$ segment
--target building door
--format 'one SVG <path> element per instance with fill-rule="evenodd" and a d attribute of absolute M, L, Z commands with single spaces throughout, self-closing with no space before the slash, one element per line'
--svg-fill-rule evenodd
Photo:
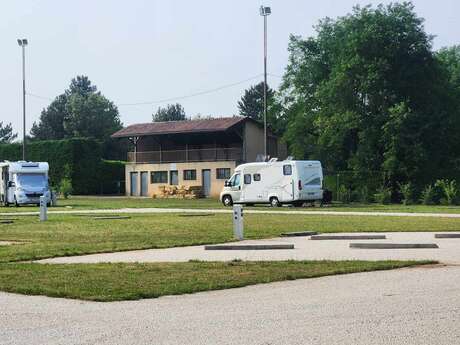
<path fill-rule="evenodd" d="M 211 170 L 209 169 L 203 169 L 202 172 L 202 188 L 203 194 L 205 197 L 209 197 L 210 196 L 211 186 Z"/>
<path fill-rule="evenodd" d="M 174 170 L 170 171 L 170 185 L 178 185 L 178 172 L 177 170 Z"/>
<path fill-rule="evenodd" d="M 148 172 L 141 172 L 141 196 L 148 196 Z"/>
<path fill-rule="evenodd" d="M 133 196 L 137 196 L 139 195 L 138 188 L 138 172 L 131 172 L 130 175 L 130 195 Z"/>

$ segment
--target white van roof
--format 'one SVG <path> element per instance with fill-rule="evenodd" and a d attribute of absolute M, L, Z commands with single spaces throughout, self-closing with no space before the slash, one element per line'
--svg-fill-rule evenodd
<path fill-rule="evenodd" d="M 48 173 L 49 170 L 49 166 L 47 162 L 33 162 L 20 161 L 16 162 L 10 162 L 9 165 L 9 172 L 12 173 Z"/>
<path fill-rule="evenodd" d="M 235 170 L 239 170 L 243 169 L 247 167 L 261 166 L 274 165 L 282 165 L 291 163 L 310 166 L 321 167 L 321 162 L 316 160 L 286 160 L 282 161 L 278 161 L 260 162 L 245 163 L 240 165 L 235 168 Z"/>

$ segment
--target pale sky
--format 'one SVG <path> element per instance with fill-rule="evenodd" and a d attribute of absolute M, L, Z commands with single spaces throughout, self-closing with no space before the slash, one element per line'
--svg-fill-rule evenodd
<path fill-rule="evenodd" d="M 86 0 L 72 1 L 44 0 L 38 1 L 0 0 L 0 93 L 1 97 L 0 120 L 7 123 L 12 122 L 15 132 L 22 132 L 22 100 L 21 51 L 15 39 L 26 38 L 30 41 L 26 49 L 26 88 L 29 93 L 52 99 L 66 89 L 73 77 L 80 74 L 87 75 L 103 94 L 119 106 L 120 116 L 124 125 L 151 121 L 151 115 L 161 103 L 125 107 L 121 104 L 156 101 L 193 94 L 246 80 L 255 76 L 259 77 L 216 92 L 180 100 L 189 116 L 199 114 L 217 116 L 230 116 L 237 113 L 237 103 L 245 88 L 262 80 L 263 66 L 263 21 L 259 14 L 259 7 L 263 4 L 272 8 L 272 15 L 268 17 L 268 59 L 269 85 L 276 88 L 287 63 L 287 46 L 290 33 L 305 36 L 315 35 L 313 27 L 321 18 L 342 16 L 351 11 L 353 4 L 386 3 L 390 1 L 308 0 L 236 0 L 228 1 L 206 0 L 183 1 L 175 0 Z M 460 43 L 460 0 L 414 0 L 416 12 L 426 19 L 425 26 L 428 33 L 435 35 L 434 44 L 435 49 Z M 38 119 L 41 111 L 51 101 L 27 96 L 27 130 Z"/>

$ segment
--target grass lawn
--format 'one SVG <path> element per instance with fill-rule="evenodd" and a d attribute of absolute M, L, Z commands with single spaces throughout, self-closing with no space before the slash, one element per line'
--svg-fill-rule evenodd
<path fill-rule="evenodd" d="M 217 214 L 206 216 L 183 217 L 177 214 L 133 214 L 130 219 L 108 220 L 98 220 L 90 216 L 66 215 L 50 215 L 48 222 L 38 222 L 38 216 L 9 216 L 15 220 L 13 224 L 0 224 L 0 241 L 18 241 L 23 244 L 0 246 L 0 290 L 11 292 L 104 301 L 146 298 L 244 286 L 259 283 L 337 274 L 404 267 L 427 262 L 397 261 L 369 262 L 360 261 L 262 262 L 204 262 L 127 264 L 78 264 L 60 265 L 17 262 L 42 258 L 103 252 L 227 242 L 232 240 L 231 216 L 227 214 Z M 269 214 L 246 214 L 245 219 L 245 238 L 265 238 L 277 236 L 286 231 L 315 230 L 323 232 L 378 231 L 413 231 L 460 230 L 460 219 L 438 218 L 338 216 Z"/>
<path fill-rule="evenodd" d="M 305 262 L 286 261 L 282 262 L 200 262 L 141 264 L 71 264 L 67 265 L 19 264 L 0 264 L 0 290 L 10 292 L 34 295 L 42 295 L 100 301 L 131 300 L 212 290 L 240 287 L 259 283 L 317 277 L 329 275 L 392 269 L 422 264 L 427 264 L 432 262 L 398 261 L 382 261 L 378 262 L 362 261 L 311 261 Z"/>
<path fill-rule="evenodd" d="M 17 216 L 13 224 L 0 224 L 0 241 L 19 241 L 24 243 L 0 247 L 0 262 L 20 261 L 59 256 L 66 256 L 92 253 L 154 248 L 208 244 L 232 241 L 232 222 L 230 214 L 216 214 L 208 216 L 185 217 L 169 213 L 167 214 L 134 214 L 130 219 L 108 220 L 97 220 L 91 217 L 72 215 L 50 215 L 48 221 L 40 223 L 37 216 Z M 245 237 L 251 239 L 277 237 L 283 232 L 309 230 L 324 232 L 353 232 L 410 231 L 460 231 L 460 219 L 452 218 L 387 217 L 363 216 L 288 215 L 283 214 L 245 214 Z"/>
<path fill-rule="evenodd" d="M 230 209 L 225 207 L 216 199 L 211 198 L 194 200 L 176 199 L 131 198 L 127 197 L 109 197 L 87 196 L 73 196 L 66 200 L 60 199 L 58 203 L 60 205 L 49 210 L 83 210 L 106 209 L 137 208 L 182 208 L 205 209 Z M 422 205 L 410 205 L 406 206 L 398 204 L 387 205 L 373 204 L 360 204 L 356 203 L 348 204 L 335 203 L 326 207 L 289 208 L 285 207 L 279 208 L 269 208 L 273 211 L 292 210 L 325 211 L 357 211 L 402 212 L 424 212 L 447 213 L 460 213 L 460 206 Z M 38 207 L 32 206 L 23 206 L 18 208 L 12 207 L 0 207 L 0 213 L 12 213 L 32 211 L 38 211 Z M 247 209 L 267 209 L 268 205 L 257 205 Z"/>

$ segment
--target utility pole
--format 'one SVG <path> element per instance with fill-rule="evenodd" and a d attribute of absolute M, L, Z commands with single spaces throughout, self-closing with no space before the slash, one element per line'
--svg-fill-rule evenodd
<path fill-rule="evenodd" d="M 267 148 L 267 16 L 271 14 L 271 8 L 262 6 L 260 8 L 260 14 L 264 19 L 264 88 L 263 92 L 264 102 L 264 154 L 266 160 L 268 155 Z"/>
<path fill-rule="evenodd" d="M 23 95 L 23 151 L 23 159 L 25 162 L 26 158 L 26 99 L 25 78 L 25 48 L 28 44 L 28 40 L 26 39 L 18 39 L 17 41 L 20 47 L 22 47 L 22 73 Z"/>

